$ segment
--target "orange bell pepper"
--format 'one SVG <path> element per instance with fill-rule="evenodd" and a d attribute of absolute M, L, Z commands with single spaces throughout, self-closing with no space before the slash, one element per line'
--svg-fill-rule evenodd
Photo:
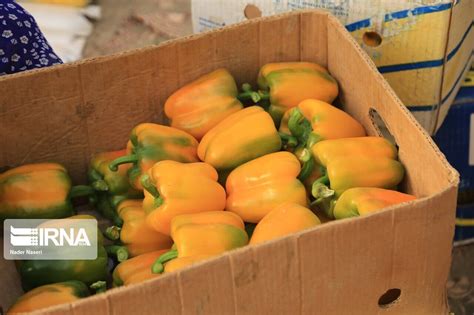
<path fill-rule="evenodd" d="M 389 206 L 405 202 L 411 201 L 416 199 L 416 197 L 412 195 L 403 193 L 397 191 L 370 187 L 359 187 L 357 188 L 352 188 L 345 191 L 333 205 L 333 211 L 335 219 L 340 219 L 358 216 L 364 216 L 381 210 Z"/>
<path fill-rule="evenodd" d="M 180 214 L 187 214 L 208 211 L 217 211 L 224 210 L 225 206 L 226 194 L 224 189 L 217 181 L 218 176 L 216 170 L 210 165 L 202 162 L 194 163 L 181 163 L 173 161 L 161 161 L 153 166 L 142 179 L 145 197 L 143 204 L 143 208 L 147 214 L 146 221 L 149 226 L 161 233 L 168 235 L 170 234 L 170 225 L 172 218 Z"/>
<path fill-rule="evenodd" d="M 226 210 L 236 213 L 246 222 L 257 223 L 274 208 L 282 203 L 291 202 L 306 206 L 307 202 L 305 187 L 297 178 L 300 171 L 300 163 L 294 155 L 288 152 L 278 152 L 269 154 L 246 163 L 238 167 L 232 171 L 227 179 L 226 186 L 227 196 Z"/>
<path fill-rule="evenodd" d="M 155 261 L 164 253 L 168 252 L 168 248 L 164 250 L 155 251 L 140 255 L 124 261 L 117 265 L 112 274 L 113 280 L 113 286 L 116 287 L 126 285 L 124 286 L 142 282 L 159 276 L 159 274 L 152 273 L 152 266 Z"/>
<path fill-rule="evenodd" d="M 311 190 L 312 183 L 318 178 L 325 174 L 325 168 L 328 162 L 342 157 L 351 156 L 367 156 L 376 158 L 380 157 L 384 157 L 393 159 L 397 159 L 397 151 L 396 147 L 383 137 L 355 137 L 353 138 L 345 138 L 325 140 L 318 142 L 310 147 L 310 150 L 297 148 L 295 153 L 303 163 L 303 169 L 305 174 L 310 174 L 308 178 L 304 181 L 308 190 Z M 299 150 L 305 151 L 298 155 Z"/>
<path fill-rule="evenodd" d="M 279 124 L 284 112 L 291 108 L 296 106 L 301 102 L 307 99 L 315 99 L 330 103 L 332 103 L 338 94 L 338 85 L 336 81 L 323 67 L 313 63 L 303 62 L 289 62 L 264 65 L 261 69 L 257 80 L 260 90 L 257 97 L 250 93 L 249 88 L 244 87 L 244 93 L 251 95 L 254 101 L 269 101 L 270 105 L 268 110 L 277 125 Z"/>
<path fill-rule="evenodd" d="M 179 227 L 188 224 L 223 224 L 232 225 L 236 227 L 244 230 L 245 228 L 244 223 L 240 217 L 236 214 L 228 211 L 205 211 L 207 212 L 202 212 L 190 214 L 185 214 L 179 215 L 173 218 L 171 226 L 171 235 L 173 235 Z"/>
<path fill-rule="evenodd" d="M 170 96 L 165 103 L 164 108 L 165 114 L 171 121 L 171 126 L 185 131 L 192 135 L 199 140 L 212 128 L 225 118 L 231 114 L 242 109 L 243 106 L 237 98 L 238 90 L 234 79 L 230 73 L 225 69 L 219 69 L 203 76 L 179 89 Z"/>
<path fill-rule="evenodd" d="M 303 101 L 296 106 L 286 111 L 280 125 L 279 131 L 286 134 L 290 134 L 295 137 L 298 145 L 309 148 L 316 143 L 323 140 L 356 137 L 362 137 L 366 135 L 364 127 L 347 113 L 326 102 L 314 99 L 308 99 Z"/>
<path fill-rule="evenodd" d="M 171 127 L 150 123 L 143 123 L 136 126 L 131 132 L 130 139 L 127 144 L 127 155 L 117 158 L 109 164 L 110 171 L 118 171 L 119 165 L 131 163 L 134 165 L 128 171 L 130 182 L 135 189 L 142 190 L 141 181 L 141 176 L 157 162 L 164 160 L 171 160 L 189 163 L 198 161 L 196 153 L 198 142 L 194 137 L 184 131 Z"/>
<path fill-rule="evenodd" d="M 89 296 L 89 291 L 87 286 L 82 282 L 74 280 L 69 281 L 45 285 L 36 288 L 26 293 L 19 298 L 17 300 L 10 308 L 6 314 L 8 315 L 19 314 L 23 314 L 37 311 L 43 308 L 61 304 L 73 302 L 85 297 Z"/>
<path fill-rule="evenodd" d="M 198 148 L 198 155 L 201 160 L 213 166 L 220 172 L 228 172 L 238 166 L 246 162 L 266 154 L 279 151 L 281 147 L 281 139 L 270 116 L 261 107 L 255 106 L 251 106 L 235 113 L 229 116 L 208 132 L 202 139 Z"/>
<path fill-rule="evenodd" d="M 262 218 L 255 228 L 249 243 L 249 245 L 263 242 L 287 235 L 313 227 L 321 223 L 318 217 L 309 209 L 298 204 L 292 203 L 286 203 L 278 206 Z"/>
<path fill-rule="evenodd" d="M 167 249 L 171 247 L 172 241 L 170 237 L 154 230 L 146 224 L 146 214 L 143 208 L 143 200 L 125 200 L 120 203 L 117 209 L 118 215 L 123 220 L 123 225 L 121 228 L 114 226 L 107 228 L 105 235 L 110 239 L 115 240 L 119 239 L 128 252 L 131 257 L 134 257 L 146 253 L 162 249 Z"/>
<path fill-rule="evenodd" d="M 257 82 L 260 90 L 268 90 L 269 88 L 268 82 L 266 78 L 271 72 L 288 69 L 307 70 L 311 70 L 326 73 L 329 71 L 324 67 L 318 64 L 309 62 L 280 62 L 276 63 L 270 63 L 266 64 L 260 68 L 257 79 Z"/>
<path fill-rule="evenodd" d="M 164 265 L 173 260 L 178 259 L 168 270 L 176 270 L 206 258 L 214 256 L 233 249 L 247 245 L 248 241 L 248 236 L 245 231 L 243 221 L 236 215 L 226 211 L 191 214 L 186 217 L 177 216 L 172 221 L 172 237 L 175 243 L 175 248 L 164 254 L 156 261 L 152 268 L 154 273 L 162 273 L 165 269 Z"/>
<path fill-rule="evenodd" d="M 14 168 L 0 174 L 0 222 L 6 219 L 57 219 L 67 217 L 73 215 L 74 211 L 71 200 L 77 197 L 87 196 L 91 197 L 95 197 L 95 190 L 91 187 L 82 185 L 74 186 L 71 185 L 71 179 L 67 171 L 62 165 L 55 163 L 37 163 L 24 165 Z"/>
<path fill-rule="evenodd" d="M 376 158 L 380 157 L 384 157 L 392 159 L 397 159 L 397 148 L 390 142 L 386 139 L 382 137 L 370 136 L 372 137 L 361 137 L 326 140 L 317 143 L 311 147 L 311 152 L 316 163 L 321 166 L 325 167 L 329 162 L 341 157 L 352 156 L 367 156 Z"/>
<path fill-rule="evenodd" d="M 326 213 L 327 217 L 334 218 L 331 204 L 343 193 L 350 188 L 361 187 L 375 187 L 389 189 L 394 189 L 403 179 L 405 170 L 402 164 L 396 160 L 384 157 L 380 157 L 376 158 L 368 156 L 346 156 L 331 161 L 327 164 L 326 175 L 315 181 L 312 188 L 312 194 L 316 199 L 314 203 L 319 205 Z"/>

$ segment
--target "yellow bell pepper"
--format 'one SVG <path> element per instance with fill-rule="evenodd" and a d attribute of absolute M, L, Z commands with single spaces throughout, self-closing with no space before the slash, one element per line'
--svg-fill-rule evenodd
<path fill-rule="evenodd" d="M 155 278 L 160 275 L 152 273 L 152 265 L 162 254 L 167 253 L 169 249 L 161 250 L 155 251 L 140 255 L 124 261 L 117 265 L 112 274 L 114 287 L 123 286 L 129 285 L 142 282 L 149 279 Z"/>
<path fill-rule="evenodd" d="M 260 222 L 256 225 L 249 243 L 249 245 L 256 244 L 270 240 L 310 228 L 315 226 L 321 224 L 319 218 L 309 209 L 298 204 L 292 203 L 285 203 L 277 207 L 264 216 Z"/>
<path fill-rule="evenodd" d="M 266 154 L 279 151 L 281 147 L 281 139 L 270 116 L 261 107 L 255 106 L 251 106 L 235 113 L 229 116 L 208 132 L 202 139 L 198 147 L 198 155 L 201 160 L 211 165 L 220 172 L 227 172 L 244 163 Z"/>
<path fill-rule="evenodd" d="M 371 187 L 358 187 L 346 190 L 333 205 L 333 211 L 335 219 L 340 219 L 358 216 L 364 216 L 381 210 L 386 207 L 400 203 L 411 201 L 416 199 L 416 197 L 412 195 L 403 193 L 397 191 Z"/>
<path fill-rule="evenodd" d="M 192 163 L 181 163 L 167 160 L 157 163 L 152 167 L 142 179 L 142 184 L 145 189 L 143 207 L 147 214 L 146 221 L 148 225 L 157 231 L 170 236 L 170 228 L 171 220 L 176 216 L 182 214 L 188 214 L 207 211 L 216 211 L 225 210 L 226 194 L 224 189 L 217 181 L 218 176 L 216 170 L 210 165 L 202 162 Z"/>
<path fill-rule="evenodd" d="M 243 106 L 237 98 L 238 91 L 235 81 L 231 74 L 225 69 L 219 69 L 201 77 L 194 81 L 182 87 L 172 94 L 165 103 L 164 108 L 165 114 L 171 121 L 171 126 L 183 130 L 187 132 L 199 140 L 212 128 L 225 118 L 235 112 L 241 110 Z"/>
<path fill-rule="evenodd" d="M 106 236 L 110 239 L 115 240 L 119 239 L 128 252 L 131 257 L 158 250 L 171 248 L 172 242 L 171 238 L 167 235 L 157 232 L 146 224 L 146 214 L 143 208 L 143 200 L 124 200 L 119 204 L 117 209 L 118 215 L 123 221 L 123 225 L 121 228 L 116 226 L 109 227 L 106 231 Z"/>
<path fill-rule="evenodd" d="M 274 208 L 282 203 L 291 202 L 299 204 L 303 206 L 307 206 L 307 197 L 304 185 L 297 178 L 300 172 L 300 163 L 294 155 L 288 152 L 278 152 L 269 154 L 246 163 L 240 166 L 230 173 L 226 183 L 227 199 L 226 210 L 233 212 L 240 216 L 246 222 L 257 223 Z"/>
<path fill-rule="evenodd" d="M 176 217 L 172 220 L 172 237 L 175 243 L 175 248 L 164 254 L 156 261 L 152 268 L 154 273 L 161 273 L 164 271 L 173 271 L 184 267 L 188 265 L 233 249 L 247 245 L 248 241 L 248 236 L 244 228 L 244 223 L 239 217 L 232 213 L 226 211 L 218 213 L 214 211 L 203 215 L 202 213 L 188 215 L 184 218 Z M 179 259 L 166 269 L 164 265 L 169 263 L 175 259 Z"/>

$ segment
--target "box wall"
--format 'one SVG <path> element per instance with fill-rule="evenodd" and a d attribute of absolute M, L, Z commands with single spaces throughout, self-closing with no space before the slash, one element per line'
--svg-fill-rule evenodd
<path fill-rule="evenodd" d="M 240 82 L 254 82 L 259 67 L 266 62 L 303 59 L 326 64 L 341 84 L 341 99 L 347 111 L 358 119 L 375 135 L 376 130 L 369 114 L 369 108 L 376 108 L 400 146 L 400 158 L 408 169 L 407 188 L 422 198 L 409 206 L 401 205 L 369 217 L 326 224 L 311 230 L 258 246 L 247 247 L 194 267 L 128 288 L 119 288 L 93 298 L 39 313 L 56 314 L 61 309 L 72 309 L 75 315 L 90 314 L 91 310 L 100 310 L 112 314 L 153 314 L 157 312 L 190 314 L 209 313 L 272 313 L 283 310 L 315 314 L 343 314 L 349 312 L 356 314 L 439 314 L 447 311 L 444 289 L 449 269 L 457 175 L 449 166 L 427 135 L 409 114 L 360 48 L 337 21 L 322 13 L 302 12 L 255 21 L 211 33 L 178 40 L 163 45 L 84 62 L 0 78 L 0 144 L 7 148 L 1 156 L 0 166 L 52 159 L 64 162 L 78 183 L 83 179 L 89 154 L 103 150 L 123 148 L 128 131 L 137 123 L 148 120 L 161 121 L 163 117 L 161 106 L 167 96 L 179 86 L 220 66 L 227 66 Z M 399 301 L 388 309 L 379 308 L 377 300 L 386 290 L 395 287 L 403 290 Z M 75 120 L 81 131 L 61 134 L 61 128 L 67 116 Z M 32 109 L 38 111 L 28 124 L 17 122 Z M 46 107 L 53 103 L 56 111 L 51 122 L 45 123 L 53 114 Z M 424 283 L 422 287 L 414 286 L 412 278 Z M 41 87 L 37 94 L 30 89 L 35 84 Z M 76 146 L 66 150 L 62 146 Z M 63 100 L 64 112 L 59 104 Z"/>

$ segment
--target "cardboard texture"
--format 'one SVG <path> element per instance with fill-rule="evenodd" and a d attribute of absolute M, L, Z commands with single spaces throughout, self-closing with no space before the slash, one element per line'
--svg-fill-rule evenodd
<path fill-rule="evenodd" d="M 259 16 L 268 16 L 284 12 L 312 8 L 326 9 L 337 17 L 371 58 L 405 105 L 409 108 L 420 123 L 430 134 L 434 133 L 441 125 L 451 105 L 472 57 L 474 45 L 473 17 L 474 0 L 432 0 L 428 1 L 410 0 L 399 1 L 395 0 L 235 0 L 231 1 L 219 0 L 192 0 L 192 10 L 193 28 L 196 33 L 232 24 Z"/>
<path fill-rule="evenodd" d="M 400 147 L 399 156 L 408 171 L 403 187 L 421 198 L 409 205 L 403 204 L 367 217 L 328 223 L 307 231 L 266 243 L 229 252 L 219 257 L 138 285 L 115 289 L 92 298 L 38 312 L 43 315 L 69 311 L 76 315 L 95 313 L 110 314 L 425 314 L 447 314 L 445 285 L 449 270 L 458 177 L 426 133 L 402 104 L 367 56 L 336 18 L 320 11 L 300 11 L 273 17 L 258 19 L 204 34 L 168 42 L 158 46 L 0 78 L 0 166 L 15 166 L 24 163 L 52 160 L 66 164 L 76 183 L 84 182 L 87 163 L 91 154 L 101 151 L 123 148 L 132 126 L 145 121 L 163 122 L 162 107 L 166 98 L 178 87 L 218 67 L 227 67 L 240 83 L 255 82 L 258 69 L 267 62 L 298 60 L 312 61 L 325 65 L 340 84 L 340 100 L 345 110 L 361 122 L 372 136 L 380 133 L 374 119 L 376 110 Z M 3 284 L 0 288 L 0 304 L 5 310 L 20 293 Z M 394 303 L 379 306 L 379 298 L 390 289 L 400 289 L 401 295 Z M 14 274 L 2 268 L 0 272 L 0 284 L 9 280 Z M 1 262 L 10 268 L 13 262 Z"/>

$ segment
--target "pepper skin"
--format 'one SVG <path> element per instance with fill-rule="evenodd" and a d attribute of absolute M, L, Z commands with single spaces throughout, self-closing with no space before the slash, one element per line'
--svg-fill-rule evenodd
<path fill-rule="evenodd" d="M 261 107 L 255 106 L 251 106 L 235 113 L 229 116 L 208 132 L 202 139 L 198 148 L 198 155 L 201 160 L 211 165 L 220 172 L 227 172 L 244 163 L 266 154 L 279 151 L 281 147 L 281 139 L 270 116 Z"/>
<path fill-rule="evenodd" d="M 74 214 L 71 199 L 77 197 L 95 194 L 92 188 L 87 186 L 77 186 L 71 187 L 71 180 L 66 170 L 62 165 L 55 163 L 39 163 L 37 164 L 30 164 L 17 167 L 0 174 L 0 221 L 7 219 L 55 219 L 64 218 Z"/>
<path fill-rule="evenodd" d="M 124 261 L 117 265 L 113 272 L 113 286 L 115 287 L 143 282 L 143 281 L 157 277 L 160 274 L 154 274 L 151 267 L 156 260 L 163 254 L 169 251 L 169 248 L 168 249 L 155 251 L 140 255 Z"/>
<path fill-rule="evenodd" d="M 307 206 L 307 197 L 304 185 L 296 178 L 300 172 L 300 163 L 294 155 L 288 152 L 278 152 L 269 154 L 246 163 L 240 166 L 230 173 L 226 183 L 227 199 L 226 210 L 233 212 L 240 216 L 246 222 L 257 223 L 274 208 L 280 204 L 290 202 L 299 204 L 303 206 Z"/>
<path fill-rule="evenodd" d="M 152 267 L 153 273 L 162 273 L 165 269 L 164 264 L 176 258 L 181 259 L 185 257 L 195 257 L 179 262 L 179 267 L 181 268 L 187 265 L 208 257 L 218 255 L 224 252 L 247 245 L 248 243 L 248 235 L 242 227 L 244 226 L 243 221 L 238 224 L 240 227 L 233 225 L 222 223 L 213 223 L 216 222 L 222 222 L 222 217 L 218 217 L 208 216 L 208 222 L 201 215 L 201 219 L 189 220 L 195 223 L 187 223 L 182 221 L 173 219 L 172 225 L 175 225 L 172 236 L 175 244 L 175 248 L 164 254 L 158 259 Z"/>
<path fill-rule="evenodd" d="M 170 248 L 172 244 L 171 238 L 167 235 L 162 234 L 149 227 L 146 223 L 146 214 L 143 208 L 143 200 L 125 200 L 120 203 L 117 209 L 118 214 L 124 223 L 119 232 L 119 237 L 121 242 L 127 249 L 130 256 L 133 257 L 150 252 Z"/>
<path fill-rule="evenodd" d="M 269 63 L 262 66 L 259 72 L 257 80 L 258 85 L 260 90 L 268 90 L 269 87 L 266 79 L 269 74 L 274 71 L 289 69 L 305 69 L 317 71 L 325 73 L 328 73 L 328 70 L 322 66 L 315 63 L 307 62 L 280 62 L 278 63 Z"/>
<path fill-rule="evenodd" d="M 37 311 L 43 308 L 61 304 L 73 302 L 85 297 L 89 296 L 89 291 L 87 286 L 83 282 L 71 280 L 69 281 L 45 285 L 34 289 L 26 293 L 19 298 L 17 300 L 10 308 L 6 315 L 21 314 Z"/>
<path fill-rule="evenodd" d="M 329 162 L 341 157 L 354 156 L 367 156 L 375 158 L 382 157 L 393 159 L 397 159 L 397 150 L 395 146 L 386 139 L 382 137 L 357 137 L 353 138 L 347 138 L 321 141 L 311 147 L 311 151 L 316 163 L 324 167 L 326 167 Z"/>
<path fill-rule="evenodd" d="M 108 276 L 108 260 L 107 253 L 103 245 L 103 240 L 102 235 L 98 229 L 98 257 L 94 260 L 29 260 L 17 261 L 17 269 L 21 277 L 23 288 L 27 291 L 33 288 L 46 284 L 74 280 L 81 281 L 89 285 L 100 280 L 106 280 Z M 95 219 L 92 215 L 75 215 L 66 219 Z M 47 225 L 48 221 L 42 224 Z"/>
<path fill-rule="evenodd" d="M 236 227 L 244 230 L 245 228 L 244 222 L 242 220 L 237 214 L 227 211 L 209 211 L 205 212 L 201 212 L 192 214 L 187 214 L 179 215 L 173 218 L 171 226 L 171 235 L 173 235 L 179 227 L 188 224 L 223 224 L 232 225 Z"/>
<path fill-rule="evenodd" d="M 341 219 L 359 216 L 364 216 L 381 210 L 386 207 L 400 203 L 411 201 L 416 199 L 415 196 L 403 193 L 397 191 L 370 187 L 359 187 L 346 190 L 335 203 L 333 212 L 336 219 Z"/>
<path fill-rule="evenodd" d="M 405 170 L 402 164 L 396 160 L 384 157 L 375 158 L 368 156 L 349 156 L 339 158 L 331 161 L 327 164 L 326 175 L 315 181 L 312 188 L 312 194 L 316 199 L 314 204 L 318 204 L 326 213 L 327 217 L 334 218 L 331 204 L 335 199 L 340 197 L 342 193 L 350 188 L 361 187 L 375 187 L 389 189 L 394 189 L 403 179 Z"/>
<path fill-rule="evenodd" d="M 302 156 L 298 158 L 303 162 L 303 168 L 306 172 L 311 172 L 308 178 L 304 181 L 306 187 L 310 192 L 312 183 L 318 178 L 322 176 L 327 163 L 340 157 L 355 156 L 367 156 L 376 158 L 380 157 L 384 157 L 393 159 L 397 159 L 397 151 L 396 147 L 383 137 L 356 137 L 352 138 L 345 138 L 326 140 L 320 141 L 310 147 L 311 156 L 307 157 Z M 298 147 L 294 153 L 298 156 Z"/>
<path fill-rule="evenodd" d="M 140 180 L 142 175 L 156 163 L 163 160 L 171 160 L 188 163 L 198 161 L 196 153 L 198 142 L 193 136 L 179 129 L 161 125 L 149 123 L 143 123 L 135 127 L 131 132 L 130 139 L 127 145 L 127 155 L 117 158 L 109 164 L 110 171 L 118 171 L 118 166 L 122 164 L 133 163 L 133 166 L 129 169 L 128 174 L 132 187 L 138 190 L 143 190 Z"/>
<path fill-rule="evenodd" d="M 157 231 L 170 236 L 170 228 L 171 220 L 176 216 L 182 214 L 188 214 L 206 211 L 217 211 L 224 210 L 225 206 L 226 194 L 224 189 L 217 181 L 218 175 L 215 169 L 210 165 L 202 162 L 194 163 L 181 163 L 173 161 L 161 161 L 152 167 L 143 178 L 142 183 L 145 188 L 145 198 L 143 204 L 143 208 L 147 214 L 146 221 L 148 225 Z"/>
<path fill-rule="evenodd" d="M 299 103 L 297 107 L 292 108 L 285 113 L 280 125 L 280 132 L 289 133 L 297 139 L 299 145 L 309 148 L 316 143 L 323 140 L 356 137 L 362 137 L 366 135 L 364 127 L 347 113 L 326 102 L 314 99 L 308 99 Z"/>
<path fill-rule="evenodd" d="M 265 71 L 261 70 L 261 75 L 258 79 L 260 88 L 264 91 L 262 98 L 266 98 L 265 92 L 267 93 L 270 103 L 269 112 L 276 124 L 279 124 L 284 113 L 289 109 L 296 106 L 301 102 L 308 99 L 314 99 L 323 101 L 331 104 L 337 96 L 339 91 L 337 81 L 326 71 L 320 71 L 314 67 L 297 67 L 293 66 L 289 68 L 270 71 L 265 75 Z"/>
<path fill-rule="evenodd" d="M 226 117 L 244 108 L 237 98 L 238 90 L 234 79 L 230 73 L 225 69 L 219 69 L 203 76 L 179 89 L 168 98 L 164 106 L 165 115 L 171 120 L 171 126 L 183 130 L 187 132 L 199 140 L 211 129 Z"/>
<path fill-rule="evenodd" d="M 309 209 L 298 204 L 290 203 L 281 204 L 264 216 L 254 229 L 253 234 L 248 245 L 256 244 L 277 238 L 313 227 L 321 223 L 318 217 Z"/>
<path fill-rule="evenodd" d="M 177 258 L 171 260 L 165 263 L 164 268 L 164 273 L 168 273 L 179 270 L 194 264 L 201 262 L 205 260 L 213 257 L 215 255 L 195 255 L 197 256 L 192 256 Z"/>

